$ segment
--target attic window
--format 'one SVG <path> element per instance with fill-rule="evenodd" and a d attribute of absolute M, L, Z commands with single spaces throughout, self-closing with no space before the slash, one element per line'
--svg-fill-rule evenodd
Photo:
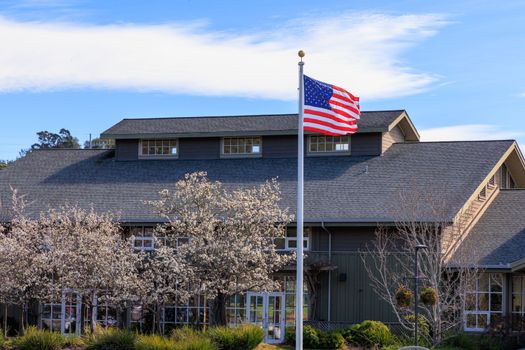
<path fill-rule="evenodd" d="M 308 147 L 309 153 L 350 153 L 350 136 L 319 136 L 315 135 L 309 137 L 309 142 Z"/>
<path fill-rule="evenodd" d="M 178 154 L 178 139 L 151 139 L 149 140 L 141 140 L 140 156 L 147 157 L 176 157 Z"/>
<path fill-rule="evenodd" d="M 228 137 L 222 139 L 222 155 L 226 157 L 231 156 L 241 156 L 260 155 L 262 150 L 261 143 L 261 137 Z"/>

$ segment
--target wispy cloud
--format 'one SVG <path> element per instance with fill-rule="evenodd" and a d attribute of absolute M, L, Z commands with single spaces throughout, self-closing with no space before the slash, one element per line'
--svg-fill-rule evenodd
<path fill-rule="evenodd" d="M 522 97 L 525 98 L 525 92 L 521 92 L 523 93 L 519 93 L 518 96 L 518 97 Z"/>
<path fill-rule="evenodd" d="M 466 124 L 462 125 L 459 125 L 425 129 L 420 131 L 422 140 L 425 141 L 446 141 L 469 140 L 485 140 L 508 139 L 515 139 L 525 135 L 525 132 L 520 132 L 502 129 L 502 128 L 495 125 L 483 124 Z"/>
<path fill-rule="evenodd" d="M 273 30 L 254 34 L 243 34 L 215 31 L 203 26 L 177 23 L 158 25 L 91 25 L 70 23 L 26 22 L 0 17 L 0 40 L 2 47 L 0 58 L 0 92 L 64 89 L 80 87 L 136 90 L 205 95 L 239 96 L 290 100 L 296 97 L 296 50 L 302 48 L 307 52 L 305 69 L 310 75 L 344 86 L 369 99 L 401 96 L 421 92 L 438 80 L 432 73 L 415 71 L 401 60 L 405 51 L 419 42 L 435 34 L 447 22 L 443 16 L 434 14 L 397 16 L 365 13 L 326 18 L 300 18 L 277 27 Z"/>

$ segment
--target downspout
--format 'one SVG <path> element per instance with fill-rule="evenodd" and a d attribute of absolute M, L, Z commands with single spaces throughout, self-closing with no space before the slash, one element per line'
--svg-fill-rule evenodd
<path fill-rule="evenodd" d="M 331 323 L 331 274 L 331 269 L 329 269 L 328 272 L 328 296 L 327 300 L 328 304 L 327 313 L 327 321 Z M 331 264 L 332 250 L 332 236 L 331 231 L 330 231 L 325 227 L 324 222 L 321 222 L 321 226 L 324 231 L 328 233 L 329 240 L 328 241 L 328 255 L 329 261 Z"/>

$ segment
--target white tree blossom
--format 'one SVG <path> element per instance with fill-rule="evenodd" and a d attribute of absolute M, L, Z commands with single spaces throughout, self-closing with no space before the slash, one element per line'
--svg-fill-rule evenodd
<path fill-rule="evenodd" d="M 226 324 L 225 308 L 226 298 L 232 295 L 250 290 L 270 291 L 279 287 L 272 274 L 279 270 L 293 259 L 293 255 L 276 252 L 274 239 L 284 237 L 286 226 L 292 218 L 288 211 L 279 207 L 281 197 L 278 182 L 273 180 L 257 187 L 231 190 L 226 188 L 219 182 L 210 182 L 205 172 L 188 174 L 175 184 L 174 191 L 164 190 L 159 193 L 160 200 L 149 202 L 168 223 L 157 228 L 158 234 L 164 236 L 174 244 L 178 244 L 177 253 L 185 262 L 187 271 L 191 271 L 193 281 L 190 285 L 194 293 L 200 293 L 210 299 L 214 299 L 213 315 L 215 323 Z"/>

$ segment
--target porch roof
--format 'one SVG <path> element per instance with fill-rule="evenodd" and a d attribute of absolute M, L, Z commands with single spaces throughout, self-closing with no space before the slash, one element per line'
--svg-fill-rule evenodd
<path fill-rule="evenodd" d="M 465 261 L 464 257 L 468 257 L 467 264 L 475 266 L 506 269 L 516 271 L 525 268 L 525 189 L 504 190 L 500 192 L 467 236 L 455 254 L 455 260 Z"/>

